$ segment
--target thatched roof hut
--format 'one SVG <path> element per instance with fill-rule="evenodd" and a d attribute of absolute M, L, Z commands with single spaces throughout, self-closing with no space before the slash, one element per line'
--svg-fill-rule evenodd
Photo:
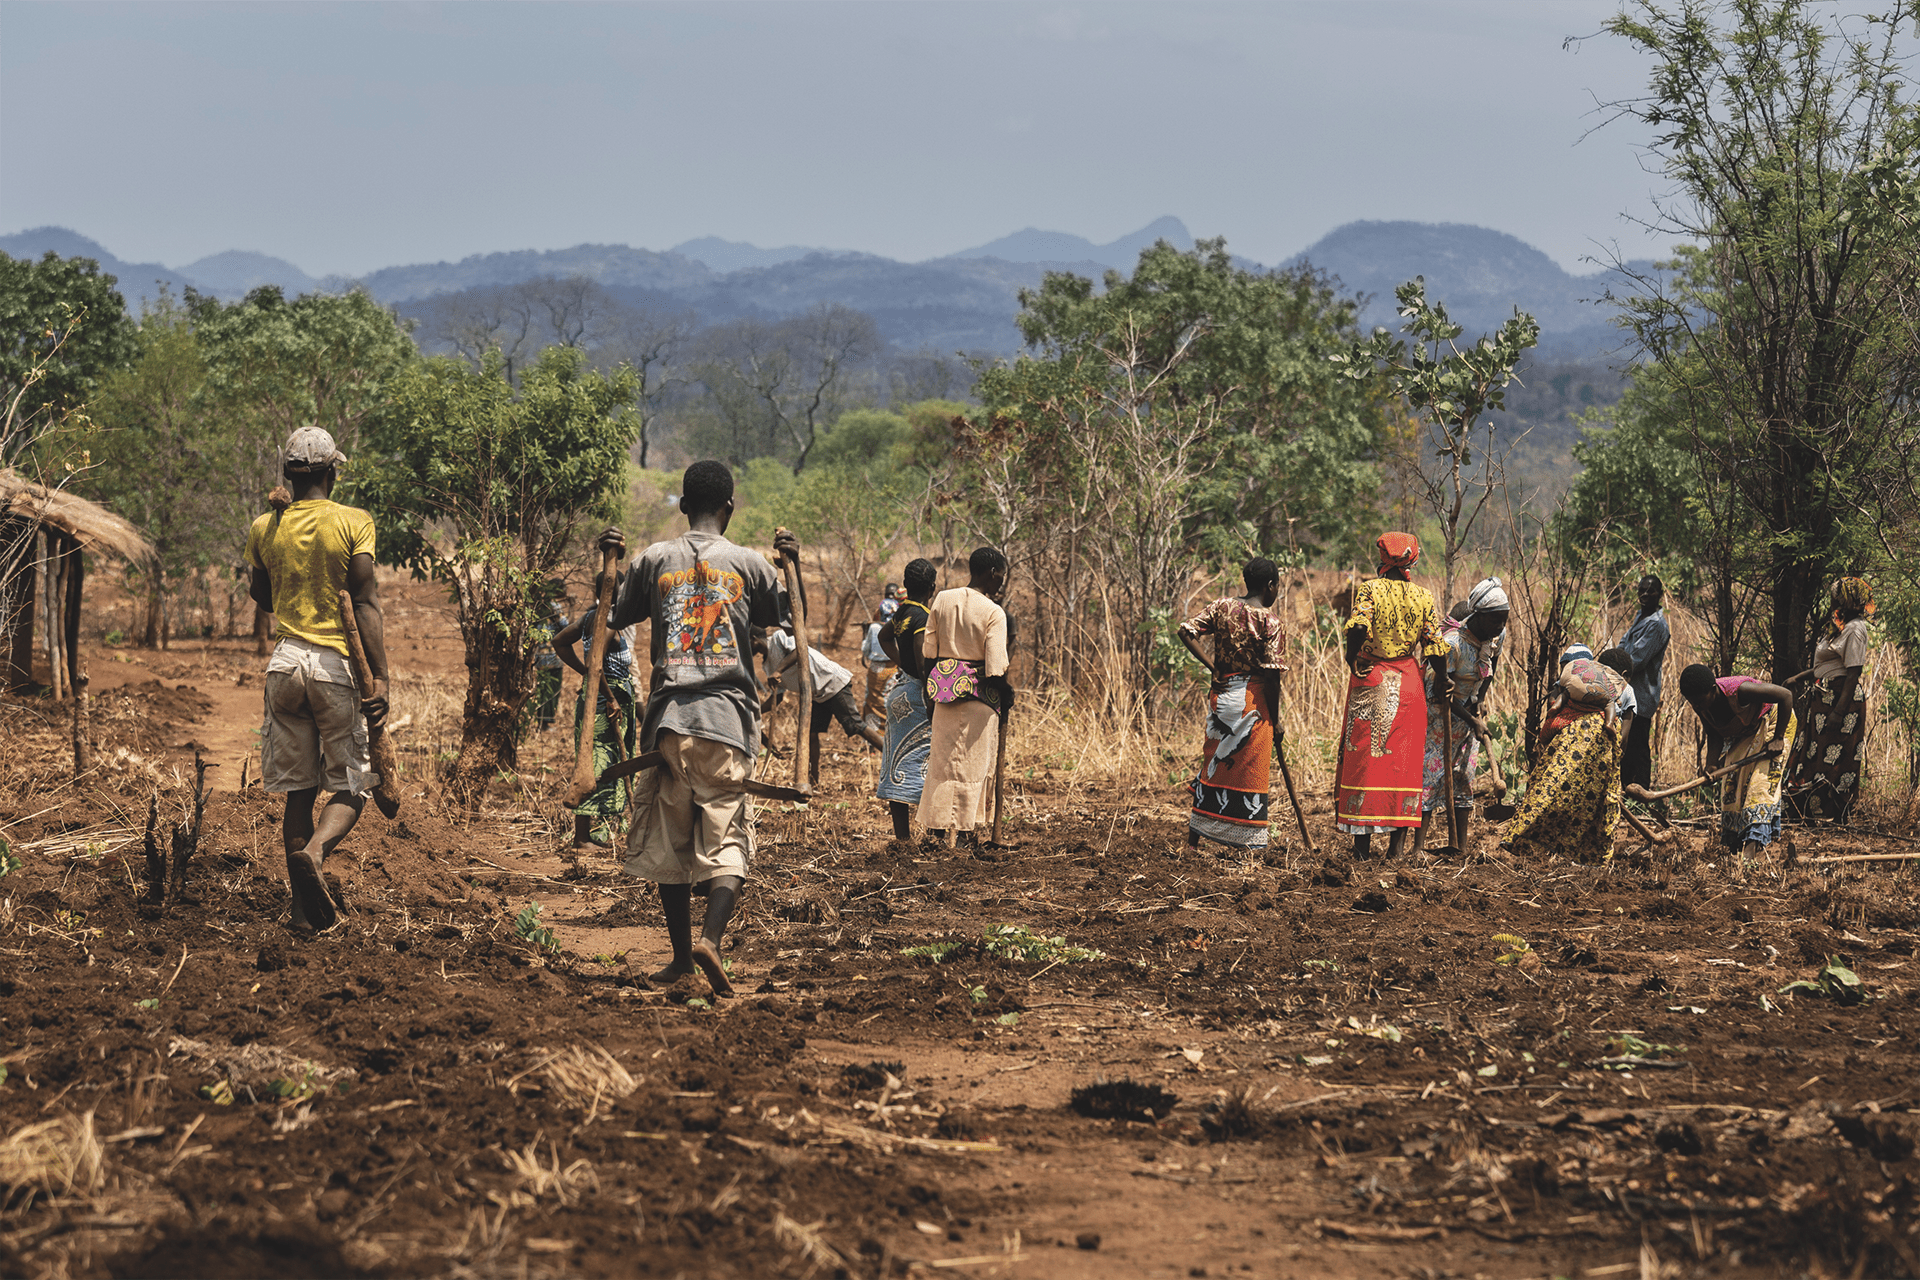
<path fill-rule="evenodd" d="M 94 502 L 26 479 L 13 468 L 0 468 L 0 638 L 7 690 L 18 690 L 31 686 L 35 607 L 42 595 L 47 613 L 47 652 L 55 696 L 65 696 L 85 684 L 78 651 L 78 628 L 83 585 L 83 548 L 101 556 L 139 564 L 151 563 L 156 549 L 130 522 Z M 44 557 L 37 548 L 44 537 Z"/>
<path fill-rule="evenodd" d="M 0 513 L 57 530 L 76 540 L 89 551 L 123 561 L 141 563 L 151 560 L 156 550 L 128 520 L 87 499 L 28 480 L 11 467 L 0 469 Z"/>

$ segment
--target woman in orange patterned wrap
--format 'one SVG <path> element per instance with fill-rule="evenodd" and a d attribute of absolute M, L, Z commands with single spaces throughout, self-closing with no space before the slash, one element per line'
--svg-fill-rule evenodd
<path fill-rule="evenodd" d="M 1218 599 L 1178 629 L 1182 644 L 1212 673 L 1202 766 L 1190 789 L 1193 799 L 1187 840 L 1195 848 L 1203 837 L 1238 848 L 1264 848 L 1268 843 L 1268 789 L 1277 725 L 1278 684 L 1284 667 L 1285 635 L 1271 609 L 1278 595 L 1278 568 L 1270 559 L 1256 558 L 1244 567 L 1245 596 Z M 1213 660 L 1209 662 L 1196 641 L 1205 634 L 1214 637 Z"/>
<path fill-rule="evenodd" d="M 1391 832 L 1387 856 L 1399 855 L 1407 829 L 1421 822 L 1422 770 L 1426 733 L 1426 686 L 1419 666 L 1424 657 L 1432 673 L 1436 696 L 1447 696 L 1452 685 L 1445 661 L 1449 652 L 1432 594 L 1409 581 L 1409 572 L 1420 556 L 1419 541 L 1411 534 L 1389 531 L 1378 538 L 1379 576 L 1358 584 L 1345 634 L 1347 662 L 1352 673 L 1341 736 L 1341 755 L 1335 799 L 1336 829 L 1354 837 L 1353 856 L 1370 857 L 1372 833 L 1381 829 Z"/>

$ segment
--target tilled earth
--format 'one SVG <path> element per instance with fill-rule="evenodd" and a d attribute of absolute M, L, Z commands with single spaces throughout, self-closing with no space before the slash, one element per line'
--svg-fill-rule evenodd
<path fill-rule="evenodd" d="M 1796 836 L 1797 866 L 1739 882 L 1693 843 L 1651 859 L 1626 837 L 1609 867 L 1506 862 L 1483 831 L 1468 858 L 1347 861 L 1323 801 L 1311 818 L 1321 853 L 1282 846 L 1244 863 L 1186 849 L 1177 805 L 1039 776 L 1018 787 L 1006 848 L 956 852 L 891 841 L 866 757 L 831 756 L 811 810 L 761 813 L 757 867 L 728 953 L 739 997 L 713 1002 L 700 981 L 656 989 L 643 977 L 667 957 L 655 900 L 607 858 L 571 859 L 550 816 L 497 811 L 458 822 L 417 797 L 393 824 L 371 811 L 329 867 L 350 910 L 343 926 L 316 940 L 289 932 L 275 798 L 218 777 L 182 887 L 154 906 L 141 844 L 152 775 L 125 768 L 65 782 L 59 726 L 8 703 L 9 750 L 44 756 L 0 793 L 0 830 L 21 865 L 0 881 L 0 1273 L 27 1276 L 1575 1276 L 1920 1275 L 1914 881 L 1902 864 L 1811 865 L 1819 853 L 1905 850 L 1896 840 Z M 174 746 L 207 704 L 161 682 L 101 696 L 100 722 L 137 756 Z M 1858 975 L 1864 1000 L 1781 990 L 1834 958 Z M 184 816 L 190 766 L 159 787 L 160 831 Z"/>

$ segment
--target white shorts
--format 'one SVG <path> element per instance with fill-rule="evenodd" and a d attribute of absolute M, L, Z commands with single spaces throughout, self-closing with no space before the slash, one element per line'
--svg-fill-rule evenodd
<path fill-rule="evenodd" d="M 290 636 L 279 640 L 267 666 L 261 754 L 261 778 L 268 793 L 284 793 L 317 788 L 359 796 L 369 793 L 379 780 L 371 765 L 367 729 L 347 656 Z"/>

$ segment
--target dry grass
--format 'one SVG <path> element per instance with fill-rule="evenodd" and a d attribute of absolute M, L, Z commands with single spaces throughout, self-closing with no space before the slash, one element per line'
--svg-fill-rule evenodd
<path fill-rule="evenodd" d="M 518 1191 L 537 1200 L 549 1196 L 563 1209 L 578 1201 L 586 1190 L 599 1191 L 600 1183 L 591 1163 L 582 1157 L 562 1166 L 555 1142 L 548 1140 L 550 1163 L 543 1166 L 537 1153 L 542 1138 L 538 1136 L 523 1149 L 502 1151 L 502 1158 L 508 1170 L 518 1178 Z"/>
<path fill-rule="evenodd" d="M 22 1126 L 0 1143 L 0 1211 L 18 1212 L 38 1199 L 97 1193 L 105 1183 L 105 1150 L 95 1129 L 93 1111 L 78 1117 L 70 1115 Z"/>
<path fill-rule="evenodd" d="M 509 1079 L 506 1085 L 509 1092 L 518 1095 L 522 1080 L 538 1075 L 544 1083 L 540 1086 L 549 1098 L 564 1107 L 584 1113 L 587 1123 L 598 1117 L 603 1103 L 627 1097 L 638 1087 L 639 1081 L 599 1045 L 576 1044 L 542 1057 L 535 1065 Z"/>

